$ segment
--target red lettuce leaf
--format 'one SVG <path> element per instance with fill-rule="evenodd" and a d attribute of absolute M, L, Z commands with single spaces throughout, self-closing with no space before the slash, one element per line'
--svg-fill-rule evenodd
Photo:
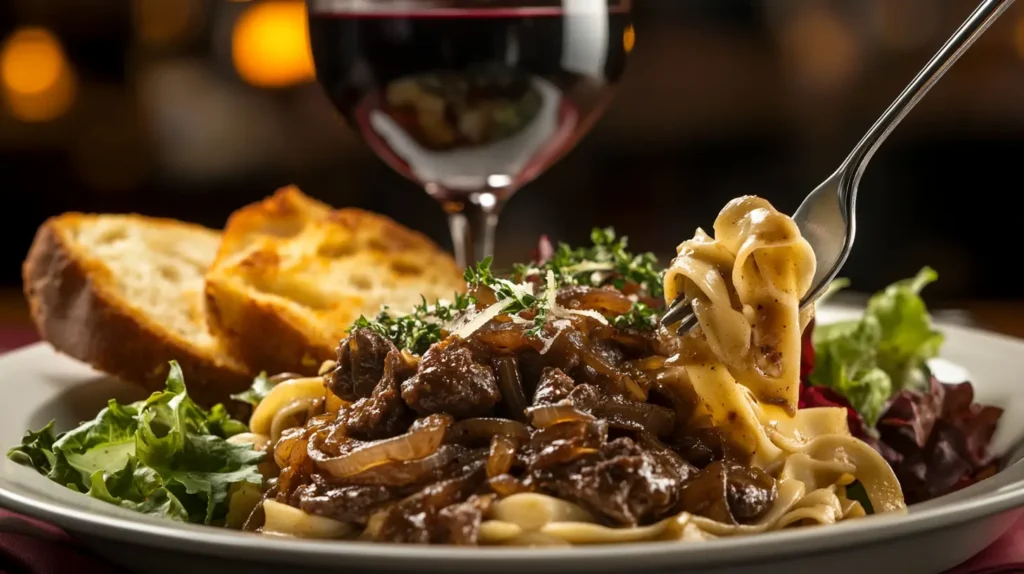
<path fill-rule="evenodd" d="M 901 484 L 908 504 L 920 502 L 958 490 L 990 475 L 994 469 L 994 460 L 987 449 L 1003 411 L 998 407 L 982 405 L 974 402 L 974 392 L 971 383 L 945 384 L 931 378 L 929 392 L 902 391 L 895 396 L 877 425 L 882 446 L 879 450 L 893 468 Z"/>

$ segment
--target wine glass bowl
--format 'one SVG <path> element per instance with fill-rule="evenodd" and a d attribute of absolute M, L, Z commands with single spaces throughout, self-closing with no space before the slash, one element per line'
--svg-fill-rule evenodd
<path fill-rule="evenodd" d="M 448 213 L 457 262 L 465 266 L 493 253 L 494 232 L 502 206 L 519 189 L 567 153 L 590 128 L 609 103 L 633 42 L 629 0 L 307 0 L 311 46 L 319 83 L 339 111 L 376 154 L 398 172 L 422 186 Z"/>

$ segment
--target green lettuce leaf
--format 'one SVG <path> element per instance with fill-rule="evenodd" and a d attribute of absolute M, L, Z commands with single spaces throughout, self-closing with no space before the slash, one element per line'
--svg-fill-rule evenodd
<path fill-rule="evenodd" d="M 52 450 L 55 440 L 54 429 L 54 421 L 51 421 L 40 430 L 27 432 L 22 440 L 22 444 L 11 449 L 8 453 L 8 457 L 13 461 L 22 465 L 31 467 L 43 474 L 48 474 L 55 463 L 55 456 Z"/>
<path fill-rule="evenodd" d="M 165 391 L 155 392 L 146 400 L 124 405 L 112 400 L 95 418 L 58 437 L 54 436 L 52 422 L 39 431 L 26 433 L 21 445 L 7 453 L 11 460 L 33 468 L 66 487 L 129 509 L 183 521 L 210 523 L 222 520 L 227 511 L 229 487 L 242 481 L 260 486 L 263 480 L 256 466 L 266 457 L 249 446 L 230 443 L 225 439 L 247 430 L 245 424 L 231 418 L 223 406 L 218 405 L 208 411 L 193 402 L 187 393 L 180 367 L 172 361 Z"/>
<path fill-rule="evenodd" d="M 234 400 L 247 403 L 254 407 L 256 406 L 268 395 L 275 385 L 271 382 L 266 372 L 261 372 L 254 380 L 250 388 L 240 393 L 229 395 Z"/>
<path fill-rule="evenodd" d="M 915 277 L 895 283 L 870 299 L 865 314 L 875 317 L 883 330 L 878 349 L 879 366 L 892 377 L 895 392 L 907 388 L 923 389 L 928 381 L 924 368 L 926 360 L 937 356 L 943 342 L 943 335 L 932 327 L 930 315 L 920 293 L 925 286 L 937 280 L 937 272 L 925 266 Z"/>
<path fill-rule="evenodd" d="M 188 523 L 190 517 L 182 502 L 165 486 L 163 480 L 155 470 L 139 463 L 136 457 L 130 456 L 122 469 L 113 473 L 96 472 L 91 478 L 88 494 L 93 497 L 138 512 L 161 516 Z"/>
<path fill-rule="evenodd" d="M 915 277 L 894 283 L 871 297 L 862 319 L 817 326 L 813 334 L 815 366 L 809 378 L 810 384 L 828 386 L 847 398 L 869 426 L 874 426 L 889 399 L 902 389 L 922 389 L 927 381 L 926 361 L 936 356 L 943 341 L 942 335 L 932 327 L 931 320 L 920 292 L 924 287 L 937 279 L 937 273 L 926 266 Z"/>

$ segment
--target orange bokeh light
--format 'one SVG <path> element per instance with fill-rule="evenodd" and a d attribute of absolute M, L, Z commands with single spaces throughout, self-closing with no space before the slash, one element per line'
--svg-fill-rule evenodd
<path fill-rule="evenodd" d="M 25 27 L 15 31 L 7 39 L 0 50 L 0 86 L 5 106 L 15 118 L 28 122 L 40 122 L 49 121 L 65 114 L 74 102 L 76 91 L 76 79 L 58 38 L 47 29 L 35 27 Z"/>
<path fill-rule="evenodd" d="M 309 45 L 308 26 L 304 3 L 296 1 L 275 0 L 254 3 L 246 8 L 235 24 L 232 37 L 232 56 L 235 69 L 241 78 L 252 85 L 262 87 L 284 87 L 312 80 L 316 77 Z"/>
<path fill-rule="evenodd" d="M 628 54 L 631 52 L 635 44 L 635 30 L 632 23 L 625 28 L 623 35 L 623 43 L 624 51 Z"/>

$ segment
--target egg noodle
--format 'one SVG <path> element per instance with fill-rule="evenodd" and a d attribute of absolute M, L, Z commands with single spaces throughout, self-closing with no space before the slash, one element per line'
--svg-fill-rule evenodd
<path fill-rule="evenodd" d="M 899 511 L 905 508 L 901 487 L 886 461 L 868 445 L 851 435 L 843 408 L 799 408 L 801 333 L 813 316 L 813 308 L 800 311 L 799 301 L 809 288 L 815 269 L 815 254 L 792 220 L 758 197 L 747 196 L 730 201 L 715 220 L 713 237 L 698 228 L 695 237 L 682 243 L 664 277 L 664 299 L 668 304 L 682 294 L 690 301 L 700 327 L 675 338 L 671 355 L 641 367 L 662 384 L 680 388 L 696 398 L 688 420 L 676 421 L 689 429 L 718 429 L 749 463 L 774 477 L 777 493 L 769 510 L 752 523 L 727 523 L 684 511 L 642 526 L 614 527 L 577 503 L 535 492 L 520 492 L 497 498 L 484 513 L 478 535 L 479 544 L 548 546 L 664 540 L 693 541 L 776 530 L 794 526 L 831 523 L 866 515 L 861 503 L 847 496 L 847 486 L 859 481 L 875 513 Z M 327 390 L 322 377 L 295 378 L 277 385 L 252 412 L 249 433 L 231 438 L 271 452 L 287 429 L 305 424 L 307 414 L 318 408 L 330 417 L 352 406 Z M 263 533 L 318 538 L 376 539 L 382 513 L 373 514 L 361 525 L 309 514 L 276 498 L 263 499 Z M 232 496 L 228 523 L 240 521 L 262 500 L 259 488 L 244 484 Z M 272 479 L 289 463 L 279 455 L 260 469 Z"/>

